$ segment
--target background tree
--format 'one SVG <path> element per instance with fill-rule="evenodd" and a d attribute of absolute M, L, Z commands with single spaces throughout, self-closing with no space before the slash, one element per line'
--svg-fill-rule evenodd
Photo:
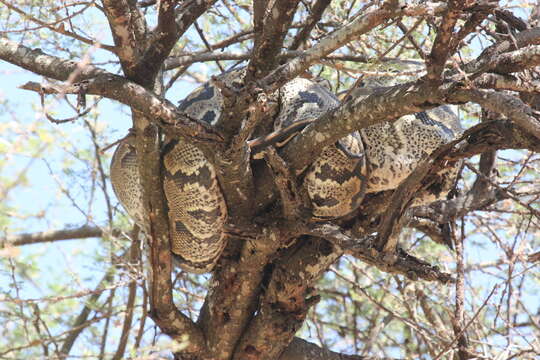
<path fill-rule="evenodd" d="M 198 1 L 52 1 L 0 0 L 0 56 L 2 69 L 0 222 L 1 230 L 0 358 L 156 358 L 174 355 L 181 359 L 352 359 L 383 358 L 466 359 L 471 358 L 532 359 L 540 355 L 538 293 L 539 197 L 540 127 L 538 107 L 540 35 L 537 4 L 533 1 L 288 1 L 244 0 Z M 309 223 L 298 217 L 298 198 L 291 173 L 304 167 L 320 150 L 353 130 L 444 104 L 458 104 L 466 135 L 432 154 L 396 191 L 367 196 L 355 217 L 347 222 Z M 159 153 L 153 140 L 157 133 L 179 136 L 202 147 L 217 167 L 229 209 L 228 246 L 213 274 L 196 276 L 171 268 L 167 222 L 161 184 Z M 296 76 L 321 76 L 343 100 L 342 105 L 314 122 L 278 152 L 265 146 L 265 160 L 249 160 L 249 146 L 267 124 L 265 96 Z M 109 185 L 108 164 L 112 152 L 104 149 L 134 126 L 145 200 L 153 232 L 146 238 L 121 211 Z M 225 114 L 214 129 L 195 122 L 176 110 L 174 103 L 198 85 L 240 62 L 248 66 L 246 86 L 234 94 L 224 88 Z M 466 162 L 453 198 L 426 206 L 409 209 L 411 199 L 430 175 L 458 158 Z M 367 98 L 359 96 L 362 79 L 397 72 L 410 76 L 411 82 L 382 90 Z M 454 243 L 454 252 L 440 244 Z"/>

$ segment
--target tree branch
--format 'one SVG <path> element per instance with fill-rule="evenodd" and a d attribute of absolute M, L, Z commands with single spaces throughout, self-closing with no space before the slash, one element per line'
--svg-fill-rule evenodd
<path fill-rule="evenodd" d="M 110 74 L 106 71 L 82 62 L 79 63 L 71 60 L 66 60 L 46 54 L 39 49 L 32 49 L 6 39 L 0 37 L 0 59 L 23 68 L 39 75 L 58 80 L 65 81 L 69 79 L 73 81 L 80 81 L 101 75 Z"/>
<path fill-rule="evenodd" d="M 128 0 L 102 0 L 103 8 L 108 20 L 109 24 L 117 50 L 116 53 L 119 58 L 126 76 L 134 79 L 137 75 L 135 71 L 141 52 L 146 46 L 146 24 L 143 16 L 140 12 L 136 5 L 136 1 Z"/>
<path fill-rule="evenodd" d="M 529 45 L 540 45 L 540 28 L 537 27 L 523 31 L 515 35 L 510 39 L 499 42 L 485 49 L 478 57 L 478 58 L 464 65 L 461 69 L 467 73 L 480 73 L 487 72 L 493 69 L 493 65 L 501 54 L 528 46 Z"/>
<path fill-rule="evenodd" d="M 116 100 L 147 116 L 155 124 L 167 130 L 169 134 L 174 135 L 191 137 L 194 142 L 198 140 L 203 142 L 214 141 L 221 141 L 221 136 L 218 134 L 206 123 L 189 118 L 178 111 L 176 107 L 166 99 L 162 99 L 152 92 L 147 90 L 143 87 L 122 77 L 111 74 L 104 74 L 71 86 L 43 85 L 33 82 L 29 82 L 19 87 L 40 93 L 55 94 L 77 94 L 82 93 L 94 95 L 99 95 Z"/>
<path fill-rule="evenodd" d="M 113 279 L 116 268 L 114 266 L 110 266 L 103 277 L 99 282 L 91 296 L 85 303 L 81 311 L 75 320 L 71 327 L 71 330 L 63 342 L 62 347 L 60 351 L 63 356 L 68 357 L 71 350 L 76 340 L 85 328 L 92 323 L 87 322 L 88 317 L 97 304 L 97 302 L 103 291 L 97 291 L 107 285 Z"/>
<path fill-rule="evenodd" d="M 427 58 L 427 73 L 426 77 L 430 80 L 435 81 L 440 81 L 440 78 L 448 57 L 452 52 L 452 43 L 454 32 L 454 28 L 461 14 L 461 8 L 458 1 L 450 0 L 448 3 L 448 7 L 441 18 L 441 23 L 438 27 L 433 45 L 430 53 Z"/>
<path fill-rule="evenodd" d="M 58 26 L 54 26 L 39 19 L 32 16 L 26 12 L 17 7 L 10 3 L 3 0 L 0 0 L 0 3 L 4 4 L 8 8 L 20 14 L 23 18 L 28 19 L 35 23 L 52 31 L 72 38 L 82 42 L 89 45 L 99 47 L 116 54 L 116 48 L 113 46 L 101 43 L 97 41 L 81 36 L 74 32 L 66 30 L 64 27 Z"/>
<path fill-rule="evenodd" d="M 498 92 L 491 90 L 467 89 L 457 89 L 448 94 L 447 99 L 450 103 L 456 103 L 473 101 L 487 110 L 502 114 L 540 140 L 540 121 L 535 117 L 531 108 L 517 97 Z"/>
<path fill-rule="evenodd" d="M 289 237 L 285 234 L 277 234 L 273 232 L 257 230 L 255 234 L 240 237 L 233 232 L 229 239 L 229 245 L 219 262 L 213 277 L 213 282 L 218 285 L 209 291 L 197 322 L 206 335 L 209 354 L 213 359 L 226 360 L 231 358 L 241 336 L 246 333 L 246 328 L 258 306 L 258 299 L 262 290 L 261 283 L 265 275 L 265 269 L 279 247 L 283 245 L 281 241 Z"/>
<path fill-rule="evenodd" d="M 155 29 L 148 35 L 148 45 L 142 56 L 138 59 L 136 72 L 141 74 L 140 76 L 153 78 L 160 68 L 164 60 L 169 54 L 177 41 L 179 37 L 175 14 L 176 0 L 163 0 L 159 2 L 158 17 L 158 23 Z"/>
<path fill-rule="evenodd" d="M 398 248 L 396 253 L 389 256 L 383 252 L 379 252 L 375 247 L 373 242 L 374 238 L 356 239 L 347 235 L 337 226 L 333 224 L 327 223 L 325 224 L 316 224 L 308 227 L 305 231 L 308 234 L 323 238 L 329 241 L 340 250 L 378 268 L 384 272 L 403 275 L 412 280 L 416 280 L 420 279 L 428 281 L 437 281 L 443 284 L 453 281 L 451 275 L 440 271 L 437 266 L 433 266 L 426 262 L 406 253 L 406 252 Z"/>
<path fill-rule="evenodd" d="M 96 237 L 101 237 L 107 234 L 102 228 L 93 226 L 85 225 L 81 227 L 72 229 L 52 230 L 34 233 L 26 233 L 14 235 L 9 235 L 6 237 L 0 239 L 0 243 L 3 247 L 8 244 L 11 246 L 20 246 L 48 242 L 89 238 Z M 122 233 L 118 230 L 113 230 L 112 236 L 120 236 Z"/>
<path fill-rule="evenodd" d="M 277 260 L 258 311 L 244 332 L 235 353 L 234 360 L 248 359 L 252 356 L 259 359 L 272 360 L 278 358 L 281 353 L 288 345 L 303 322 L 309 307 L 317 301 L 317 297 L 306 299 L 315 281 L 319 279 L 326 269 L 340 257 L 342 253 L 324 240 L 311 237 L 304 237 L 297 246 L 291 248 Z"/>
<path fill-rule="evenodd" d="M 536 45 L 528 45 L 528 46 L 509 52 L 501 54 L 493 58 L 489 63 L 489 71 L 497 73 L 512 73 L 521 71 L 525 69 L 533 68 L 540 65 L 540 46 Z"/>
<path fill-rule="evenodd" d="M 286 35 L 292 22 L 299 0 L 276 0 L 273 4 L 271 9 L 266 8 L 265 15 L 263 19 L 263 25 L 258 29 L 260 32 L 256 33 L 254 47 L 251 59 L 246 72 L 246 81 L 249 82 L 253 79 L 260 79 L 274 69 Z"/>
<path fill-rule="evenodd" d="M 440 81 L 440 78 L 446 64 L 447 60 L 458 48 L 462 40 L 469 34 L 474 31 L 479 24 L 486 18 L 497 4 L 479 1 L 460 1 L 452 0 L 448 2 L 448 8 L 441 18 L 441 23 L 438 29 L 431 53 L 427 58 L 427 73 L 426 78 L 430 80 Z M 454 32 L 454 28 L 458 20 L 465 11 L 468 11 L 471 15 L 465 22 L 457 32 Z"/>
<path fill-rule="evenodd" d="M 321 19 L 326 9 L 330 4 L 332 0 L 317 0 L 313 5 L 311 9 L 311 15 L 307 21 L 305 26 L 297 33 L 292 43 L 289 47 L 289 50 L 297 50 L 303 42 L 307 40 L 311 32 L 316 25 Z"/>
<path fill-rule="evenodd" d="M 133 279 L 128 286 L 128 296 L 126 304 L 126 315 L 123 322 L 122 331 L 117 349 L 112 359 L 113 360 L 120 360 L 123 358 L 129 338 L 133 318 L 137 289 L 137 282 Z M 133 266 L 141 262 L 141 241 L 139 238 L 139 228 L 136 224 L 131 232 L 132 243 L 130 247 L 129 256 L 129 263 Z"/>
<path fill-rule="evenodd" d="M 198 62 L 203 62 L 223 60 L 247 60 L 253 55 L 249 52 L 234 52 L 214 51 L 212 52 L 206 52 L 191 54 L 181 54 L 169 57 L 164 64 L 164 70 L 170 70 L 182 66 L 189 65 Z M 364 63 L 370 63 L 376 60 L 386 63 L 392 63 L 407 65 L 422 65 L 423 62 L 413 59 L 401 59 L 390 57 L 385 57 L 378 59 L 371 58 L 360 54 L 355 55 L 339 54 L 329 54 L 320 58 L 320 60 L 341 61 Z M 279 59 L 288 59 L 302 56 L 303 51 L 298 51 L 284 51 L 279 54 Z"/>
<path fill-rule="evenodd" d="M 218 1 L 216 0 L 192 0 L 187 3 L 177 10 L 176 18 L 177 28 L 177 35 L 178 37 L 182 36 L 195 21 Z"/>
<path fill-rule="evenodd" d="M 161 152 L 158 136 L 158 127 L 149 125 L 145 128 L 143 134 L 138 134 L 136 141 L 137 157 L 146 215 L 148 220 L 150 249 L 150 258 L 152 270 L 150 280 L 150 315 L 155 322 L 163 332 L 172 338 L 180 342 L 185 341 L 186 334 L 188 338 L 187 348 L 182 351 L 191 354 L 205 353 L 206 349 L 204 334 L 198 326 L 189 318 L 178 310 L 173 301 L 173 290 L 171 278 L 171 252 L 168 219 L 166 211 L 165 197 L 163 193 L 160 156 Z M 140 114 L 135 113 L 135 123 L 144 123 L 145 121 L 137 118 Z"/>
<path fill-rule="evenodd" d="M 259 86 L 263 87 L 267 93 L 274 91 L 291 79 L 296 77 L 306 70 L 310 65 L 332 52 L 389 20 L 405 15 L 414 16 L 419 16 L 431 14 L 440 13 L 445 9 L 445 6 L 433 6 L 433 4 L 424 4 L 415 2 L 412 4 L 405 4 L 398 0 L 386 0 L 380 6 L 368 11 L 361 16 L 320 40 L 316 45 L 307 50 L 300 56 L 279 67 L 259 82 Z"/>

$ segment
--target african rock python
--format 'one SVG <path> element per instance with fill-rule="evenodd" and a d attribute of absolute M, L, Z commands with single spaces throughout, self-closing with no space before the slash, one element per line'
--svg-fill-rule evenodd
<path fill-rule="evenodd" d="M 365 194 L 396 188 L 411 172 L 417 164 L 439 146 L 454 139 L 461 131 L 457 117 L 446 106 L 403 117 L 396 122 L 379 124 L 351 134 L 341 139 L 334 145 L 326 147 L 305 172 L 303 184 L 311 200 L 315 219 L 336 218 L 350 213 L 358 208 Z M 208 162 L 197 147 L 184 141 L 173 140 L 167 142 L 163 149 L 162 162 L 164 173 L 164 189 L 169 209 L 168 213 L 171 236 L 171 249 L 181 267 L 187 271 L 201 273 L 210 271 L 217 261 L 226 243 L 223 227 L 227 216 L 227 207 L 218 183 L 214 166 Z M 335 95 L 321 85 L 304 78 L 296 78 L 287 83 L 274 96 L 280 105 L 274 124 L 275 130 L 285 128 L 296 122 L 316 119 L 325 112 L 337 106 L 339 102 Z M 132 134 L 118 145 L 111 163 L 111 180 L 116 195 L 131 217 L 145 229 L 145 224 L 134 139 Z M 197 89 L 179 104 L 179 109 L 191 117 L 214 125 L 220 117 L 223 101 L 220 91 L 210 82 Z M 416 205 L 431 202 L 444 196 L 453 184 L 457 168 L 448 170 L 443 182 L 416 197 Z M 232 88 L 241 88 L 244 70 L 234 70 L 220 76 L 220 80 Z"/>

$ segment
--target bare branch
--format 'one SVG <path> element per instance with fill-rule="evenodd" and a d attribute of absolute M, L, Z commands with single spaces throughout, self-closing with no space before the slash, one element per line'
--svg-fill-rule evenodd
<path fill-rule="evenodd" d="M 306 24 L 296 35 L 292 43 L 289 47 L 289 50 L 297 50 L 303 42 L 305 42 L 308 37 L 315 26 L 321 19 L 326 8 L 331 4 L 331 0 L 317 0 L 313 5 L 311 9 L 311 15 Z"/>
<path fill-rule="evenodd" d="M 478 104 L 488 110 L 505 115 L 509 119 L 513 121 L 518 125 L 540 140 L 540 120 L 534 116 L 533 111 L 529 106 L 516 97 L 491 90 L 461 89 L 450 93 L 447 98 L 452 103 L 472 101 Z"/>
<path fill-rule="evenodd" d="M 7 244 L 13 246 L 20 246 L 48 242 L 89 238 L 96 237 L 101 237 L 108 234 L 103 228 L 85 225 L 81 227 L 72 229 L 52 230 L 42 232 L 11 235 L 0 239 L 0 243 L 3 247 Z M 118 230 L 113 230 L 111 236 L 120 236 L 122 233 Z"/>
<path fill-rule="evenodd" d="M 141 86 L 129 81 L 122 77 L 111 74 L 104 74 L 74 85 L 68 86 L 43 85 L 33 82 L 29 82 L 21 86 L 20 88 L 33 91 L 40 93 L 59 94 L 78 94 L 83 87 L 86 94 L 99 95 L 116 100 L 129 106 L 142 114 L 148 115 L 152 122 L 166 129 L 172 134 L 183 136 L 193 137 L 194 141 L 198 139 L 205 142 L 210 141 L 220 141 L 221 138 L 208 124 L 191 119 L 186 116 L 179 113 L 176 107 L 166 99 L 163 99 Z"/>
<path fill-rule="evenodd" d="M 107 271 L 96 287 L 89 299 L 87 300 L 79 314 L 72 325 L 69 333 L 64 341 L 60 351 L 63 355 L 68 356 L 77 338 L 87 326 L 91 324 L 91 322 L 87 322 L 88 317 L 93 309 L 94 309 L 99 298 L 103 292 L 99 290 L 109 283 L 110 283 L 113 278 L 114 271 L 116 270 L 114 266 L 111 266 Z"/>
<path fill-rule="evenodd" d="M 128 286 L 128 298 L 126 304 L 126 315 L 124 319 L 120 340 L 115 354 L 112 359 L 115 360 L 121 360 L 124 356 L 132 325 L 137 289 L 137 282 L 133 279 Z M 130 236 L 132 240 L 129 253 L 129 261 L 133 266 L 141 261 L 141 254 L 140 250 L 141 242 L 139 238 L 139 229 L 137 225 L 135 225 Z"/>
<path fill-rule="evenodd" d="M 267 92 L 271 92 L 280 87 L 289 80 L 297 76 L 306 70 L 309 66 L 328 54 L 341 47 L 387 21 L 404 15 L 417 16 L 439 13 L 445 9 L 445 6 L 436 7 L 429 3 L 425 4 L 404 4 L 397 0 L 386 0 L 380 6 L 370 10 L 350 23 L 345 25 L 339 29 L 323 38 L 314 46 L 306 51 L 300 56 L 279 67 L 259 82 L 259 85 L 263 87 Z"/>
<path fill-rule="evenodd" d="M 203 62 L 223 60 L 247 60 L 253 55 L 249 52 L 233 52 L 216 51 L 212 52 L 205 52 L 197 54 L 187 54 L 169 57 L 164 64 L 164 70 L 170 70 L 180 66 L 184 66 L 199 62 Z M 363 63 L 369 63 L 375 61 L 375 59 L 361 55 L 329 54 L 320 58 L 320 60 L 339 61 L 347 61 Z M 376 60 L 378 60 L 384 63 L 408 64 L 415 65 L 421 65 L 422 61 L 411 59 L 401 59 L 390 57 L 384 57 Z M 295 58 L 303 55 L 303 51 L 283 51 L 279 56 L 280 59 L 286 59 Z"/>
<path fill-rule="evenodd" d="M 437 281 L 443 283 L 453 282 L 451 275 L 440 271 L 437 266 L 433 266 L 428 263 L 406 253 L 405 251 L 398 249 L 396 253 L 389 256 L 383 252 L 377 251 L 371 238 L 361 239 L 352 238 L 344 233 L 338 226 L 331 224 L 318 224 L 310 226 L 305 230 L 307 234 L 323 238 L 329 241 L 340 250 L 357 258 L 369 264 L 377 267 L 384 272 L 403 275 L 412 280 L 416 280 L 420 279 L 428 281 Z"/>
<path fill-rule="evenodd" d="M 66 30 L 64 27 L 60 26 L 56 27 L 52 25 L 38 19 L 30 15 L 22 10 L 11 3 L 7 2 L 3 0 L 0 0 L 0 3 L 4 4 L 5 6 L 21 15 L 24 18 L 29 19 L 33 22 L 54 32 L 62 34 L 82 42 L 86 44 L 102 48 L 113 53 L 116 53 L 116 47 L 109 45 L 100 43 L 99 41 L 92 40 L 82 36 L 74 32 Z"/>

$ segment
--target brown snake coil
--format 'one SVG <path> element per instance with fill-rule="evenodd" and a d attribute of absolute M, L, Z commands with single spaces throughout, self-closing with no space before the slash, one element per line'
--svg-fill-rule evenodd
<path fill-rule="evenodd" d="M 204 157 L 198 148 L 188 143 L 174 140 L 167 143 L 163 148 L 162 161 L 164 176 L 164 192 L 167 200 L 171 248 L 176 263 L 187 272 L 202 273 L 210 271 L 217 261 L 226 243 L 222 229 L 226 219 L 226 205 L 216 177 L 214 168 Z M 130 217 L 143 229 L 148 233 L 148 226 L 145 220 L 135 144 L 135 135 L 131 134 L 118 145 L 111 162 L 111 180 L 114 191 Z"/>
<path fill-rule="evenodd" d="M 382 123 L 351 134 L 341 139 L 334 145 L 326 147 L 305 172 L 303 184 L 311 200 L 314 219 L 337 218 L 350 213 L 358 208 L 366 192 L 376 192 L 396 188 L 424 158 L 441 145 L 454 139 L 461 131 L 457 117 L 445 106 L 431 110 L 403 117 L 393 123 Z M 179 139 L 170 141 L 164 147 L 162 153 L 162 163 L 164 174 L 164 191 L 166 196 L 171 236 L 171 249 L 181 267 L 187 271 L 199 273 L 208 272 L 213 268 L 226 244 L 226 239 L 223 230 L 227 214 L 226 204 L 218 183 L 215 170 L 196 146 Z M 338 99 L 328 89 L 308 79 L 296 78 L 287 83 L 272 96 L 278 100 L 279 110 L 273 127 L 277 130 L 286 127 L 296 122 L 316 119 L 327 111 L 339 105 Z M 113 189 L 129 215 L 146 230 L 134 140 L 132 135 L 121 142 L 114 153 L 111 165 L 111 177 Z M 192 118 L 204 121 L 214 126 L 220 116 L 224 101 L 220 92 L 210 81 L 194 91 L 179 104 L 179 109 Z M 416 204 L 429 203 L 444 196 L 452 186 L 457 172 L 457 167 L 452 167 L 441 174 L 441 182 L 416 197 Z M 235 70 L 220 76 L 220 80 L 231 88 L 241 88 L 244 70 Z"/>

